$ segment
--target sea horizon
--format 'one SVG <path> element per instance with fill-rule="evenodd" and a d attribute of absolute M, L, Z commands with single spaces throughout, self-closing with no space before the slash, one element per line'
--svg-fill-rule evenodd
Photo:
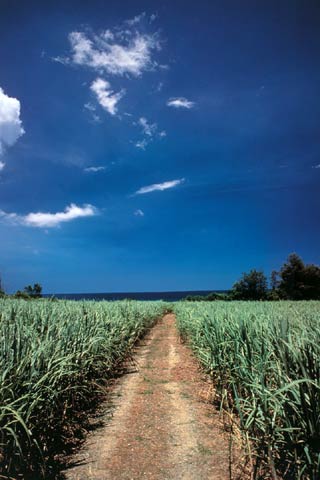
<path fill-rule="evenodd" d="M 87 293 L 83 292 L 77 293 L 47 293 L 43 295 L 46 298 L 54 297 L 59 299 L 72 300 L 107 300 L 112 301 L 128 299 L 149 301 L 152 300 L 178 301 L 190 295 L 195 296 L 199 295 L 204 296 L 214 292 L 215 293 L 224 293 L 229 290 L 222 290 L 216 289 L 214 290 L 188 290 L 166 291 L 151 291 L 129 292 L 101 292 Z"/>

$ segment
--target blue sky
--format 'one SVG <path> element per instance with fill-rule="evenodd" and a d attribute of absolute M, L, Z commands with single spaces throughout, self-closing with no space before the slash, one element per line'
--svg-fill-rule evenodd
<path fill-rule="evenodd" d="M 0 13 L 0 270 L 6 290 L 13 291 L 31 282 L 41 282 L 45 292 L 71 292 L 229 289 L 243 271 L 261 267 L 267 273 L 281 265 L 291 251 L 297 251 L 306 262 L 319 263 L 320 103 L 320 6 L 318 1 L 134 1 L 46 2 L 1 0 Z"/>

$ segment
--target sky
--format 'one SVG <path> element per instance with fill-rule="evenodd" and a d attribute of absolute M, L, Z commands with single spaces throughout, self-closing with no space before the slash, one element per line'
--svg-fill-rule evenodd
<path fill-rule="evenodd" d="M 306 262 L 320 263 L 319 187 L 320 183 L 320 7 L 318 0 L 206 1 L 139 1 L 36 1 L 0 0 L 0 272 L 5 291 L 13 292 L 30 283 L 40 282 L 45 293 L 195 290 L 229 289 L 245 270 L 262 269 L 268 274 L 281 266 L 290 252 L 298 252 Z"/>

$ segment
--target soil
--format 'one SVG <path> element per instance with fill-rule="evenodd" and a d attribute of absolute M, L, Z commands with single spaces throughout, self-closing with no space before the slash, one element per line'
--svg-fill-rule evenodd
<path fill-rule="evenodd" d="M 112 415 L 110 413 L 110 405 L 106 404 L 102 418 L 102 426 L 89 434 L 80 452 L 71 459 L 68 469 L 63 472 L 67 480 L 132 480 L 141 479 L 164 480 L 222 480 L 243 478 L 238 467 L 240 458 L 239 451 L 234 448 L 231 435 L 223 427 L 220 415 L 208 401 L 211 389 L 190 349 L 180 341 L 175 325 L 175 318 L 173 314 L 168 314 L 152 329 L 137 350 L 135 357 L 135 367 L 118 380 L 111 393 Z"/>

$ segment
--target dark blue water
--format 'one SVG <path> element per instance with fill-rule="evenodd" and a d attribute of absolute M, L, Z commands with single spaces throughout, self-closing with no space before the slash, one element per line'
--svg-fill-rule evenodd
<path fill-rule="evenodd" d="M 107 300 L 111 301 L 127 299 L 142 300 L 151 300 L 178 301 L 184 298 L 189 295 L 195 296 L 196 295 L 207 295 L 212 292 L 212 290 L 208 291 L 207 290 L 203 291 L 181 291 L 159 292 L 132 292 L 110 293 L 77 293 L 44 295 L 45 297 L 49 297 L 53 296 L 60 299 L 77 300 Z M 219 290 L 215 290 L 215 292 L 219 293 L 223 293 L 226 291 Z"/>

